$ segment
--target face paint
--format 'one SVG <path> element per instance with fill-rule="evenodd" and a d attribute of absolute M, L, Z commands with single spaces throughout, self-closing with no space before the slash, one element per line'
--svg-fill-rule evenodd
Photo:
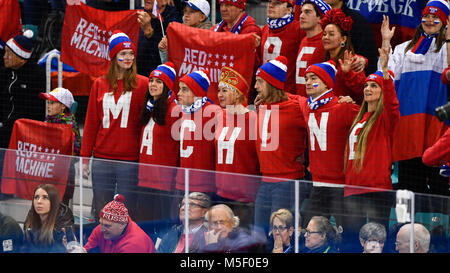
<path fill-rule="evenodd" d="M 118 58 L 118 62 L 119 61 L 121 62 L 125 60 L 122 58 Z"/>
<path fill-rule="evenodd" d="M 318 87 L 320 85 L 317 83 L 313 83 L 312 86 L 314 87 Z"/>
<path fill-rule="evenodd" d="M 440 20 L 434 20 L 434 22 L 437 26 L 440 22 Z"/>

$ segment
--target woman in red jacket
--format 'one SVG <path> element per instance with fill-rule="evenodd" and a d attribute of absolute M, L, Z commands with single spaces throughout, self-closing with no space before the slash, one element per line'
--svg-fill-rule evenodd
<path fill-rule="evenodd" d="M 134 216 L 136 204 L 136 188 L 138 181 L 138 165 L 130 162 L 137 162 L 139 157 L 139 136 L 141 127 L 139 120 L 148 86 L 148 78 L 137 74 L 136 69 L 136 47 L 124 32 L 115 31 L 109 40 L 109 54 L 111 61 L 108 73 L 95 81 L 91 89 L 85 123 L 83 139 L 80 155 L 88 158 L 92 156 L 99 159 L 92 161 L 92 175 L 94 216 L 98 219 L 99 212 L 113 197 L 116 191 L 123 194 L 131 215 Z M 83 163 L 83 170 L 85 177 L 90 174 L 88 159 Z"/>
<path fill-rule="evenodd" d="M 141 116 L 141 123 L 142 127 L 140 141 L 139 162 L 144 164 L 140 164 L 139 169 L 139 185 L 138 213 L 136 221 L 146 221 L 163 219 L 169 216 L 176 216 L 168 208 L 172 207 L 171 191 L 175 189 L 174 187 L 176 171 L 175 167 L 179 166 L 179 145 L 178 136 L 172 136 L 172 128 L 179 117 L 176 115 L 172 115 L 174 108 L 178 107 L 174 101 L 175 95 L 172 91 L 176 75 L 174 64 L 170 62 L 167 62 L 159 66 L 150 73 L 148 90 L 144 104 L 145 104 Z"/>
<path fill-rule="evenodd" d="M 358 234 L 360 229 L 366 222 L 367 217 L 372 221 L 382 224 L 388 229 L 390 212 L 395 200 L 392 190 L 391 171 L 392 162 L 391 158 L 393 134 L 400 117 L 399 104 L 395 90 L 392 72 L 387 69 L 389 48 L 379 49 L 382 70 L 368 76 L 366 80 L 364 91 L 364 101 L 359 112 L 352 125 L 347 145 L 346 158 L 346 186 L 344 192 L 344 204 L 346 212 L 344 222 L 344 250 L 361 252 Z"/>

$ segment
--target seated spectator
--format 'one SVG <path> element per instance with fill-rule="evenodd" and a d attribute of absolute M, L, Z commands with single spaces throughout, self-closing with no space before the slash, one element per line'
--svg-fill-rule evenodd
<path fill-rule="evenodd" d="M 124 197 L 120 194 L 116 194 L 113 201 L 109 202 L 100 212 L 100 224 L 93 230 L 86 243 L 83 250 L 85 252 L 116 253 L 152 253 L 156 251 L 152 239 L 129 217 L 128 210 L 124 204 Z"/>
<path fill-rule="evenodd" d="M 205 215 L 211 205 L 211 201 L 208 195 L 200 192 L 191 192 L 188 199 L 189 207 L 188 213 L 189 217 L 188 221 L 189 225 L 189 253 L 193 253 L 197 252 L 199 248 L 205 246 L 205 234 L 207 230 L 204 224 Z M 180 206 L 179 213 L 179 218 L 182 224 L 175 225 L 164 235 L 158 248 L 158 253 L 185 253 L 185 199 L 178 205 Z"/>
<path fill-rule="evenodd" d="M 5 215 L 0 212 L 0 253 L 15 253 L 20 252 L 23 242 L 23 232 L 20 226 L 15 219 L 10 216 Z"/>
<path fill-rule="evenodd" d="M 374 222 L 370 222 L 361 227 L 359 234 L 359 237 L 361 245 L 364 248 L 363 253 L 382 253 L 384 245 L 387 235 L 386 231 L 385 226 Z"/>
<path fill-rule="evenodd" d="M 208 19 L 210 12 L 210 6 L 207 0 L 192 0 L 186 2 L 185 1 L 186 5 L 184 9 L 183 22 L 186 25 L 192 27 L 204 29 L 212 29 L 212 23 Z M 164 63 L 168 61 L 168 49 L 167 36 L 164 36 L 159 43 L 158 46 L 161 59 L 161 62 Z"/>
<path fill-rule="evenodd" d="M 23 251 L 33 253 L 66 253 L 66 242 L 76 240 L 72 237 L 67 236 L 66 231 L 68 232 L 73 229 L 74 221 L 73 214 L 69 207 L 60 202 L 59 194 L 57 189 L 54 185 L 48 184 L 43 184 L 36 187 L 33 194 L 32 204 L 24 223 L 24 232 L 25 238 Z"/>
<path fill-rule="evenodd" d="M 51 93 L 40 93 L 40 98 L 48 100 L 47 109 L 47 116 L 45 121 L 51 123 L 66 124 L 70 124 L 74 133 L 73 156 L 79 156 L 81 147 L 81 135 L 74 115 L 71 111 L 71 108 L 74 101 L 73 95 L 68 89 L 62 88 L 55 88 Z M 69 201 L 73 198 L 75 183 L 75 172 L 74 161 L 70 164 L 69 175 L 65 193 L 62 202 L 67 205 L 69 205 Z"/>
<path fill-rule="evenodd" d="M 341 235 L 334 226 L 333 226 L 328 218 L 321 216 L 313 216 L 309 222 L 307 227 L 305 230 L 305 253 L 339 253 L 338 246 L 340 242 Z"/>
<path fill-rule="evenodd" d="M 414 240 L 413 253 L 428 253 L 430 244 L 430 233 L 422 224 L 416 223 L 414 225 Z M 396 245 L 396 250 L 400 253 L 410 253 L 410 236 L 412 231 L 411 228 L 411 224 L 404 224 L 399 230 L 397 234 Z"/>
<path fill-rule="evenodd" d="M 294 218 L 291 212 L 287 209 L 282 208 L 272 213 L 270 220 L 271 232 L 270 232 L 273 237 L 273 245 L 271 251 L 273 253 L 294 253 L 295 249 L 294 231 Z"/>
<path fill-rule="evenodd" d="M 227 205 L 223 204 L 219 204 L 210 208 L 210 209 L 205 216 L 208 226 L 209 231 L 206 234 L 206 245 L 198 252 L 205 253 L 254 253 L 260 251 L 260 244 L 248 234 L 239 228 L 239 219 Z"/>

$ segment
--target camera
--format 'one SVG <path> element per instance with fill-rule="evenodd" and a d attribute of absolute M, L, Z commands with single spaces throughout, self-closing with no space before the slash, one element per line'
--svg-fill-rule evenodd
<path fill-rule="evenodd" d="M 450 115 L 450 102 L 448 102 L 448 103 L 442 106 L 437 107 L 435 110 L 435 115 L 440 121 L 444 121 L 448 119 L 449 119 Z"/>

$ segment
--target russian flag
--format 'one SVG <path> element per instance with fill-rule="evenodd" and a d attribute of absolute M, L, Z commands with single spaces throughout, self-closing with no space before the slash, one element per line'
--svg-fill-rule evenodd
<path fill-rule="evenodd" d="M 163 21 L 163 19 L 159 11 L 159 9 L 158 4 L 156 0 L 154 0 L 154 6 L 153 4 L 152 14 L 158 18 L 162 23 Z"/>

